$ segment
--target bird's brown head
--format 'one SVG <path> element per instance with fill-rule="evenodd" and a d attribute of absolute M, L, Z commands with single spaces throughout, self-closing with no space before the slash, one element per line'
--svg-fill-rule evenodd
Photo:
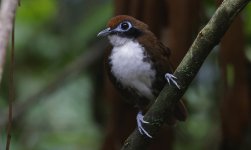
<path fill-rule="evenodd" d="M 112 18 L 108 21 L 107 27 L 106 29 L 99 32 L 98 36 L 103 36 L 116 35 L 120 37 L 131 38 L 136 38 L 144 33 L 144 31 L 148 30 L 148 26 L 144 23 L 130 16 L 124 15 L 120 15 Z"/>

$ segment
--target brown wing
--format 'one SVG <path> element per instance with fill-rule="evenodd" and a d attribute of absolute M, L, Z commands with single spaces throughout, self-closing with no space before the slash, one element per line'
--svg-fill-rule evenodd
<path fill-rule="evenodd" d="M 156 39 L 154 35 L 150 32 L 138 39 L 138 40 L 140 44 L 144 47 L 147 52 L 149 58 L 152 62 L 152 67 L 158 70 L 156 76 L 156 80 L 153 85 L 153 88 L 157 90 L 155 91 L 154 92 L 155 96 L 158 96 L 161 90 L 162 90 L 166 83 L 165 74 L 168 73 L 173 73 L 173 67 L 171 63 L 169 58 L 171 54 L 171 52 L 169 48 L 165 46 L 159 41 Z M 168 121 L 169 124 L 174 124 L 177 120 L 181 121 L 185 121 L 187 117 L 187 110 L 182 100 L 180 100 L 177 104 L 174 110 L 174 114 Z"/>

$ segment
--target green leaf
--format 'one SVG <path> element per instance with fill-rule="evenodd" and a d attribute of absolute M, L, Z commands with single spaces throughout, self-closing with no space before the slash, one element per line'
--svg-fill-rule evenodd
<path fill-rule="evenodd" d="M 30 22 L 31 22 L 35 24 L 39 24 L 53 17 L 54 16 L 56 11 L 55 12 L 56 1 L 54 0 L 22 0 L 21 6 L 18 8 L 17 13 L 17 17 L 16 15 L 17 21 Z"/>

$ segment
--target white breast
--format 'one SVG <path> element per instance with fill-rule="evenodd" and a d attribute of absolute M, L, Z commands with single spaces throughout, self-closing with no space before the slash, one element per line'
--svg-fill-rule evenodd
<path fill-rule="evenodd" d="M 144 48 L 137 42 L 116 36 L 115 37 L 113 36 L 114 37 L 109 37 L 110 41 L 113 45 L 114 47 L 110 56 L 111 70 L 114 75 L 123 85 L 131 87 L 137 90 L 138 93 L 150 99 L 154 98 L 153 94 L 151 90 L 152 83 L 156 73 L 151 67 L 150 63 L 149 62 L 145 62 L 143 61 L 144 55 Z"/>

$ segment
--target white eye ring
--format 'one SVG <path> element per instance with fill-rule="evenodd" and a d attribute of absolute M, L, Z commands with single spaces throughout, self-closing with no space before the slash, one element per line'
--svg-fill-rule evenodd
<path fill-rule="evenodd" d="M 128 31 L 132 26 L 130 22 L 129 21 L 125 21 L 121 23 L 120 24 L 118 28 L 119 28 L 119 31 Z"/>

